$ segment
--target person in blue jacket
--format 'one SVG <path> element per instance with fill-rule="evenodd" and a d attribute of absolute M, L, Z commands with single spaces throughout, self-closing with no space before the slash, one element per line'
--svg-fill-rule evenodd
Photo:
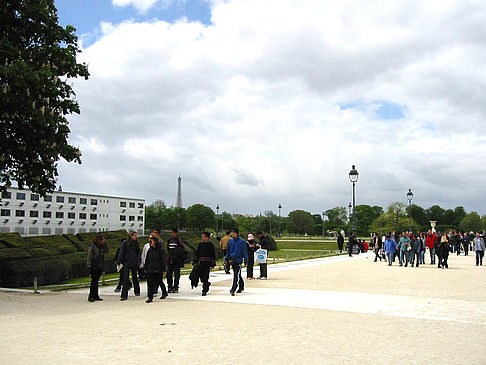
<path fill-rule="evenodd" d="M 233 297 L 236 293 L 242 293 L 244 289 L 244 282 L 241 274 L 241 270 L 243 259 L 244 258 L 246 264 L 248 261 L 248 255 L 247 250 L 246 243 L 239 235 L 239 231 L 236 227 L 235 229 L 231 230 L 230 234 L 232 238 L 229 240 L 225 260 L 233 269 L 233 283 L 231 288 L 230 293 Z"/>
<path fill-rule="evenodd" d="M 385 245 L 385 251 L 388 257 L 388 266 L 392 266 L 393 258 L 398 246 L 395 240 L 389 235 L 386 236 Z"/>

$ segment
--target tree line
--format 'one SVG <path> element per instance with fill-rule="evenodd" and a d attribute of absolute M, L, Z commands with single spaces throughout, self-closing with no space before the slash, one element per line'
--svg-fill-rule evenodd
<path fill-rule="evenodd" d="M 195 204 L 187 208 L 169 207 L 162 200 L 157 200 L 151 204 L 146 206 L 145 215 L 145 225 L 148 230 L 158 229 L 162 230 L 176 227 L 180 229 L 197 230 L 208 230 L 219 233 L 232 228 L 237 228 L 241 231 L 252 232 L 262 231 L 275 236 L 279 233 L 305 235 L 325 235 L 331 232 L 343 230 L 348 234 L 352 226 L 352 213 L 345 207 L 334 207 L 323 212 L 324 214 L 315 214 L 302 210 L 294 210 L 285 217 L 280 217 L 269 210 L 261 214 L 254 216 L 239 214 L 231 214 L 225 211 L 216 214 L 212 208 L 201 204 Z M 425 209 L 415 204 L 409 206 L 400 202 L 394 202 L 388 206 L 386 210 L 379 206 L 359 205 L 355 206 L 356 230 L 358 236 L 367 236 L 373 232 L 385 233 L 395 231 L 408 231 L 411 223 L 413 231 L 427 231 L 430 227 L 430 221 L 436 221 L 438 230 L 444 231 L 451 229 L 465 231 L 482 231 L 486 226 L 486 216 L 481 216 L 476 212 L 467 213 L 463 207 L 459 206 L 454 209 L 445 209 L 435 205 Z"/>

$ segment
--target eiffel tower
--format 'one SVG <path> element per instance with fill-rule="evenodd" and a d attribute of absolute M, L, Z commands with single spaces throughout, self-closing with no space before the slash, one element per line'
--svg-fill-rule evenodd
<path fill-rule="evenodd" d="M 178 181 L 177 198 L 176 203 L 176 207 L 181 208 L 182 208 L 182 204 L 181 187 L 181 182 L 182 180 L 179 173 Z"/>

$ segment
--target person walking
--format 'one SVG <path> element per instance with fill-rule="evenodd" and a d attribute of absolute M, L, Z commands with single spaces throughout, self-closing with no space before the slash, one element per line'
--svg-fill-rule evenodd
<path fill-rule="evenodd" d="M 225 236 L 222 237 L 219 243 L 221 249 L 222 249 L 224 258 L 226 256 L 228 243 L 231 238 L 229 229 L 228 231 L 227 229 L 226 232 Z M 222 265 L 224 266 L 224 270 L 226 274 L 230 274 L 230 267 L 226 265 L 225 266 L 226 262 Z"/>
<path fill-rule="evenodd" d="M 387 235 L 385 241 L 384 245 L 385 247 L 385 251 L 388 258 L 388 266 L 392 266 L 393 259 L 398 246 L 395 240 L 389 235 Z"/>
<path fill-rule="evenodd" d="M 378 257 L 379 258 L 381 263 L 382 258 L 380 251 L 382 251 L 383 245 L 383 243 L 381 237 L 375 231 L 373 241 L 374 241 L 374 245 L 375 257 L 374 262 L 376 262 Z"/>
<path fill-rule="evenodd" d="M 356 233 L 352 232 L 349 237 L 348 242 L 348 254 L 351 258 L 352 256 L 353 248 L 356 243 L 357 245 L 357 241 L 355 235 L 355 234 Z"/>
<path fill-rule="evenodd" d="M 420 256 L 423 248 L 422 246 L 423 244 L 421 239 L 420 236 L 414 236 L 411 245 L 412 249 L 410 254 L 414 256 L 414 259 L 410 261 L 413 268 L 415 263 L 415 267 L 419 267 L 420 261 Z"/>
<path fill-rule="evenodd" d="M 87 259 L 87 266 L 90 273 L 91 278 L 90 289 L 88 297 L 89 302 L 100 301 L 104 300 L 99 296 L 99 279 L 103 271 L 104 265 L 104 255 L 108 252 L 108 248 L 105 242 L 104 234 L 98 233 L 90 245 L 88 250 Z"/>
<path fill-rule="evenodd" d="M 257 249 L 262 249 L 267 250 L 267 261 L 264 263 L 259 263 L 260 271 L 260 275 L 257 279 L 266 280 L 268 276 L 267 270 L 268 252 L 268 251 L 270 244 L 270 240 L 268 236 L 264 235 L 262 231 L 258 231 L 260 232 L 257 232 L 257 236 L 259 239 L 258 246 L 257 244 Z"/>
<path fill-rule="evenodd" d="M 195 262 L 197 263 L 199 272 L 199 276 L 202 283 L 202 296 L 206 296 L 209 290 L 210 284 L 209 279 L 210 271 L 215 267 L 216 261 L 216 256 L 215 249 L 213 245 L 210 241 L 210 233 L 206 231 L 201 234 L 202 242 L 200 242 L 196 250 L 195 257 Z"/>
<path fill-rule="evenodd" d="M 483 238 L 480 234 L 478 231 L 473 241 L 473 251 L 475 251 L 476 255 L 476 266 L 480 265 L 481 267 L 484 254 L 485 246 L 485 242 Z"/>
<path fill-rule="evenodd" d="M 247 241 L 247 245 L 248 261 L 246 265 L 247 267 L 247 279 L 251 280 L 255 278 L 253 274 L 254 262 L 254 256 L 255 252 L 258 248 L 258 246 L 254 238 L 253 234 L 249 233 L 248 236 Z"/>
<path fill-rule="evenodd" d="M 122 272 L 120 269 L 119 274 L 119 280 L 117 285 L 113 292 L 115 292 L 117 293 L 121 291 L 122 285 Z M 114 264 L 117 265 L 118 258 L 121 247 L 121 245 L 125 239 L 121 239 L 120 244 L 120 246 L 118 247 L 113 260 Z M 132 286 L 132 282 L 130 280 L 129 283 L 129 291 Z"/>
<path fill-rule="evenodd" d="M 144 269 L 147 279 L 147 288 L 148 298 L 145 303 L 151 303 L 155 294 L 157 293 L 158 287 L 160 287 L 162 292 L 160 299 L 164 299 L 169 295 L 163 281 L 163 276 L 166 272 L 166 254 L 163 248 L 163 244 L 156 235 L 151 235 L 149 239 L 149 244 L 150 246 L 146 253 L 144 264 Z"/>
<path fill-rule="evenodd" d="M 437 241 L 437 236 L 434 234 L 433 234 L 431 230 L 428 230 L 427 236 L 426 239 L 426 246 L 429 250 L 431 261 L 431 263 L 429 264 L 434 265 L 435 263 L 435 244 Z"/>
<path fill-rule="evenodd" d="M 244 281 L 241 275 L 241 269 L 243 258 L 248 262 L 248 255 L 245 241 L 239 237 L 239 230 L 236 228 L 230 231 L 232 238 L 228 241 L 227 252 L 225 260 L 232 267 L 233 271 L 233 281 L 232 286 L 229 293 L 234 297 L 235 293 L 240 293 L 244 291 Z"/>
<path fill-rule="evenodd" d="M 462 241 L 464 253 L 465 256 L 468 256 L 469 249 L 471 237 L 469 233 L 467 232 L 466 231 L 463 235 Z"/>
<path fill-rule="evenodd" d="M 338 250 L 341 254 L 343 250 L 344 241 L 344 238 L 342 234 L 340 233 L 338 233 L 337 240 L 337 241 Z"/>
<path fill-rule="evenodd" d="M 123 265 L 122 270 L 122 288 L 120 301 L 124 301 L 128 298 L 129 284 L 129 276 L 131 271 L 135 297 L 136 296 L 140 296 L 140 287 L 137 274 L 140 263 L 140 246 L 137 238 L 139 237 L 135 231 L 131 231 L 127 240 L 123 241 L 120 250 L 119 256 L 117 261 L 117 265 Z"/>
<path fill-rule="evenodd" d="M 404 264 L 405 267 L 407 267 L 410 260 L 411 241 L 407 234 L 403 232 L 399 242 L 400 253 L 399 262 L 399 266 L 401 266 Z"/>
<path fill-rule="evenodd" d="M 171 237 L 167 240 L 168 260 L 167 275 L 168 293 L 178 293 L 180 278 L 180 271 L 181 267 L 184 267 L 185 261 L 187 257 L 187 252 L 184 245 L 183 241 L 178 236 L 178 229 L 173 227 L 170 233 Z"/>
<path fill-rule="evenodd" d="M 444 268 L 448 268 L 448 262 L 449 251 L 452 251 L 452 247 L 449 240 L 449 236 L 448 235 L 444 233 L 441 238 L 440 245 L 440 249 L 439 262 L 438 267 L 444 269 Z M 452 234 L 451 238 L 451 240 L 453 236 Z"/>

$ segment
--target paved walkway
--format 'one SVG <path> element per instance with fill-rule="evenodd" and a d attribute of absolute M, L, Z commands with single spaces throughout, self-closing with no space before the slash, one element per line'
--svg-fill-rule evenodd
<path fill-rule="evenodd" d="M 233 297 L 228 294 L 232 276 L 219 272 L 210 273 L 212 285 L 208 296 L 202 298 L 199 287 L 192 290 L 187 276 L 181 278 L 180 293 L 171 295 L 167 299 L 145 304 L 146 284 L 142 283 L 142 297 L 134 297 L 131 290 L 128 302 L 120 302 L 111 285 L 100 289 L 104 302 L 87 303 L 87 289 L 37 295 L 22 293 L 0 293 L 0 325 L 9 335 L 0 348 L 0 362 L 5 363 L 75 363 L 117 361 L 132 363 L 163 361 L 170 363 L 218 363 L 231 364 L 250 357 L 248 362 L 288 364 L 301 363 L 398 363 L 457 364 L 486 363 L 486 267 L 475 267 L 473 256 L 451 256 L 449 270 L 426 264 L 418 268 L 390 266 L 383 262 L 373 262 L 371 253 L 352 257 L 342 256 L 268 265 L 269 280 L 245 280 L 245 291 Z"/>

